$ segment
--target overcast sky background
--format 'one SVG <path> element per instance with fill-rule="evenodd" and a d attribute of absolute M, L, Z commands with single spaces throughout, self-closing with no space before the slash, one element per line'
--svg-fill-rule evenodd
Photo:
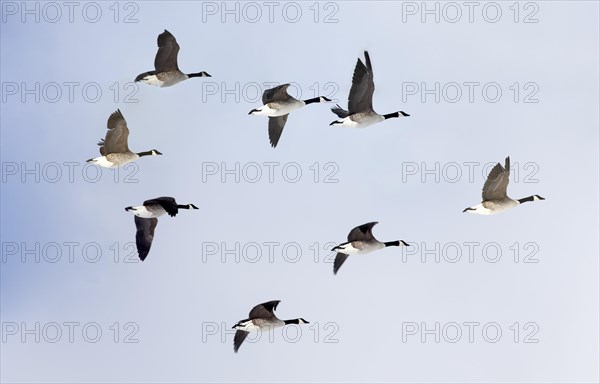
<path fill-rule="evenodd" d="M 2 2 L 1 225 L 1 379 L 5 382 L 595 382 L 599 381 L 599 5 L 592 1 L 567 2 L 497 3 L 502 13 L 494 23 L 496 6 L 478 2 L 469 23 L 469 8 L 458 2 L 463 17 L 454 23 L 456 9 L 437 2 L 440 19 L 422 13 L 421 2 L 380 2 L 278 3 L 270 23 L 267 6 L 259 2 L 262 18 L 239 2 L 237 15 L 222 15 L 221 2 L 129 2 L 100 4 L 100 19 L 93 24 L 94 10 L 79 2 L 71 23 L 65 6 L 61 18 L 38 2 L 40 20 L 22 13 L 21 2 Z M 370 52 L 375 80 L 374 109 L 381 114 L 402 110 L 412 115 L 359 130 L 327 126 L 336 118 L 325 104 L 310 105 L 291 114 L 277 148 L 269 147 L 266 118 L 246 114 L 260 105 L 260 93 L 272 83 L 296 82 L 299 97 L 327 96 L 346 108 L 354 65 L 365 49 Z M 83 162 L 98 155 L 97 140 L 105 135 L 106 119 L 119 107 L 130 127 L 129 147 L 135 151 L 158 149 L 164 156 L 144 158 L 118 174 L 106 169 L 95 183 L 97 169 Z M 159 219 L 152 248 L 146 262 L 124 263 L 135 237 L 134 217 L 122 209 L 165 194 L 201 209 Z M 513 199 L 538 194 L 547 198 L 492 217 L 462 214 L 463 208 L 480 203 L 482 186 L 489 168 L 509 155 L 514 166 L 508 191 Z M 129 84 L 139 73 L 153 69 L 157 35 L 167 28 L 180 43 L 179 66 L 184 72 L 208 71 L 212 79 L 192 79 L 168 89 Z M 234 355 L 232 326 L 260 302 L 282 299 L 277 314 L 281 319 L 303 317 L 312 323 L 246 343 Z M 379 221 L 373 232 L 382 241 L 402 239 L 412 244 L 410 249 L 390 248 L 365 256 L 351 256 L 334 277 L 329 244 L 343 242 L 351 228 L 370 221 Z M 496 343 L 493 326 L 486 341 L 481 328 L 489 323 L 503 331 Z M 467 322 L 479 323 L 469 343 Z M 440 341 L 421 328 L 433 329 L 438 322 Z M 76 323 L 72 343 L 65 323 Z M 77 83 L 70 102 L 66 83 Z M 458 323 L 463 334 L 454 342 L 456 328 L 448 323 Z M 471 103 L 466 83 L 476 82 Z M 269 182 L 268 162 L 274 162 L 273 182 Z M 411 323 L 419 327 L 415 336 L 407 333 Z M 239 182 L 222 168 L 236 169 Z M 472 263 L 468 261 L 470 243 L 475 243 Z M 76 243 L 71 261 L 67 243 Z M 529 253 L 538 263 L 522 262 Z M 271 261 L 268 243 L 276 243 Z M 74 161 L 72 181 L 67 172 Z"/>

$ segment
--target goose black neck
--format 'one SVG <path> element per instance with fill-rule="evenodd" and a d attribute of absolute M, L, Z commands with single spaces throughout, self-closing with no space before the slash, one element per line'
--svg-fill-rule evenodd
<path fill-rule="evenodd" d="M 410 116 L 410 115 L 402 111 L 398 112 L 395 112 L 388 114 L 382 116 L 386 119 L 393 118 L 406 117 Z"/>
<path fill-rule="evenodd" d="M 198 209 L 194 204 L 180 205 L 178 203 L 177 208 L 182 209 Z"/>
<path fill-rule="evenodd" d="M 153 154 L 152 151 L 146 151 L 144 152 L 140 152 L 136 154 L 139 156 L 139 157 L 151 155 Z"/>
<path fill-rule="evenodd" d="M 386 247 L 393 246 L 400 246 L 400 241 L 393 241 L 391 242 L 384 242 L 384 244 Z"/>
<path fill-rule="evenodd" d="M 312 98 L 310 99 L 304 100 L 304 103 L 307 105 L 313 103 L 320 102 L 320 97 L 314 97 L 316 98 Z"/>
<path fill-rule="evenodd" d="M 294 324 L 300 324 L 299 319 L 292 319 L 288 320 L 284 320 L 285 325 Z"/>
<path fill-rule="evenodd" d="M 197 77 L 212 77 L 209 74 L 203 71 L 202 72 L 194 73 L 187 74 L 188 78 Z"/>
<path fill-rule="evenodd" d="M 525 198 L 519 199 L 518 200 L 521 205 L 522 204 L 526 202 L 529 202 L 534 201 L 534 196 L 530 196 Z"/>

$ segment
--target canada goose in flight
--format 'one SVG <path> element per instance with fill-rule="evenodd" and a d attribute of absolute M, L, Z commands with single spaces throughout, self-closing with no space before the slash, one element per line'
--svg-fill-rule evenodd
<path fill-rule="evenodd" d="M 168 87 L 192 77 L 210 77 L 212 76 L 202 70 L 202 72 L 186 74 L 180 71 L 177 61 L 178 52 L 180 48 L 175 38 L 170 32 L 165 29 L 158 37 L 157 41 L 158 49 L 154 62 L 155 70 L 146 72 L 141 74 L 136 77 L 135 82 L 142 81 L 148 84 L 163 87 Z"/>
<path fill-rule="evenodd" d="M 287 89 L 291 84 L 284 84 L 273 88 L 265 90 L 263 94 L 262 99 L 264 106 L 261 108 L 251 110 L 249 114 L 269 117 L 269 137 L 272 148 L 276 147 L 290 112 L 309 104 L 319 102 L 319 103 L 332 101 L 324 96 L 321 96 L 305 100 L 299 100 L 291 96 L 287 93 Z"/>
<path fill-rule="evenodd" d="M 302 318 L 300 318 L 289 320 L 280 320 L 274 313 L 281 300 L 277 300 L 267 302 L 257 305 L 250 311 L 248 319 L 241 320 L 231 328 L 237 330 L 234 337 L 234 352 L 237 353 L 241 345 L 251 330 L 261 330 L 270 327 L 279 327 L 290 324 L 308 324 L 309 322 Z"/>
<path fill-rule="evenodd" d="M 498 213 L 517 206 L 523 203 L 531 201 L 545 200 L 546 199 L 538 195 L 534 195 L 524 198 L 516 200 L 512 199 L 507 196 L 507 187 L 509 183 L 510 167 L 510 157 L 505 158 L 505 165 L 504 169 L 500 163 L 496 164 L 489 174 L 482 190 L 482 203 L 472 207 L 465 208 L 463 212 L 485 215 L 489 215 Z"/>
<path fill-rule="evenodd" d="M 116 168 L 137 160 L 140 157 L 150 155 L 162 155 L 162 153 L 155 149 L 148 151 L 136 153 L 129 150 L 128 143 L 129 130 L 126 121 L 119 109 L 109 116 L 107 123 L 108 130 L 105 139 L 101 139 L 98 143 L 100 147 L 100 153 L 103 156 L 87 160 L 87 162 L 93 163 L 102 167 L 109 168 Z"/>
<path fill-rule="evenodd" d="M 410 246 L 405 241 L 401 240 L 389 242 L 381 242 L 374 238 L 372 232 L 372 228 L 379 222 L 370 222 L 353 228 L 348 235 L 348 241 L 333 248 L 332 251 L 337 251 L 333 270 L 335 275 L 338 271 L 349 255 L 357 254 L 365 254 L 385 247 L 394 246 L 400 246 L 400 242 L 405 246 Z"/>
<path fill-rule="evenodd" d="M 373 111 L 372 100 L 374 91 L 373 72 L 369 55 L 367 51 L 364 51 L 366 65 L 358 58 L 354 71 L 351 88 L 348 99 L 348 110 L 343 109 L 338 105 L 330 110 L 341 118 L 329 124 L 332 125 L 340 125 L 346 127 L 363 128 L 390 118 L 406 117 L 411 116 L 403 111 L 394 112 L 383 116 Z"/>
<path fill-rule="evenodd" d="M 126 211 L 131 212 L 135 215 L 134 220 L 137 228 L 136 235 L 136 245 L 140 259 L 144 261 L 148 254 L 154 237 L 154 231 L 158 221 L 157 217 L 164 215 L 166 213 L 173 217 L 177 215 L 179 209 L 199 209 L 194 204 L 178 205 L 173 197 L 160 197 L 144 201 L 143 206 L 130 206 L 125 208 Z"/>

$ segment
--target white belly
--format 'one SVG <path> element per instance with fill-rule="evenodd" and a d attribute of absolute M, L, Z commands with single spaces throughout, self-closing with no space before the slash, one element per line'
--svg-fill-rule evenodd
<path fill-rule="evenodd" d="M 305 104 L 300 101 L 296 101 L 292 103 L 281 104 L 273 103 L 269 103 L 265 105 L 258 111 L 253 112 L 254 115 L 273 117 L 282 116 L 288 114 L 293 111 L 301 107 Z"/>
<path fill-rule="evenodd" d="M 158 79 L 159 78 L 155 75 L 150 75 L 145 77 L 141 80 L 145 83 L 150 85 L 162 87 L 164 86 L 164 82 Z"/>
<path fill-rule="evenodd" d="M 357 255 L 369 253 L 373 251 L 384 247 L 384 244 L 370 244 L 367 246 L 362 247 L 362 246 L 355 248 L 352 243 L 349 243 L 338 246 L 340 247 L 334 251 L 342 253 L 349 255 Z"/>
<path fill-rule="evenodd" d="M 119 166 L 108 160 L 105 156 L 101 156 L 93 159 L 89 162 L 91 162 L 101 167 L 108 168 L 116 168 Z"/>
<path fill-rule="evenodd" d="M 380 122 L 386 119 L 381 116 L 376 114 L 372 115 L 354 114 L 342 119 L 338 120 L 342 126 L 352 128 L 364 128 L 379 122 Z"/>
<path fill-rule="evenodd" d="M 473 208 L 466 211 L 467 213 L 483 215 L 490 215 L 496 213 L 498 213 L 486 208 L 482 206 L 484 205 L 480 204 L 478 205 L 470 208 Z"/>
<path fill-rule="evenodd" d="M 516 207 L 519 203 L 513 200 L 509 200 L 500 204 L 495 204 L 490 202 L 486 202 L 487 207 L 482 203 L 481 203 L 471 208 L 475 209 L 466 211 L 470 213 L 482 215 L 491 215 L 503 212 L 512 208 Z"/>
<path fill-rule="evenodd" d="M 150 211 L 144 206 L 134 206 L 136 207 L 132 207 L 132 212 L 137 216 L 143 218 L 156 218 L 161 216 L 165 214 L 166 212 L 162 209 L 154 211 Z"/>
<path fill-rule="evenodd" d="M 247 331 L 245 332 L 257 331 L 261 328 L 256 325 L 251 321 L 251 320 L 235 326 L 235 329 L 238 330 Z"/>

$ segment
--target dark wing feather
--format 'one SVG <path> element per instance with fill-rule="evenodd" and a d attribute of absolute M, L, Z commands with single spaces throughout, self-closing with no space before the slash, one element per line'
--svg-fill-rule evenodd
<path fill-rule="evenodd" d="M 482 197 L 483 201 L 494 200 L 500 200 L 507 197 L 507 189 L 509 181 L 510 169 L 510 159 L 508 156 L 505 160 L 505 168 L 502 167 L 500 163 L 497 163 L 489 174 L 482 190 Z"/>
<path fill-rule="evenodd" d="M 97 144 L 100 146 L 99 150 L 101 155 L 104 156 L 108 154 L 108 153 L 104 147 L 104 139 L 100 139 L 100 140 Z"/>
<path fill-rule="evenodd" d="M 174 36 L 168 31 L 166 30 L 158 36 L 157 40 L 158 50 L 155 59 L 154 65 L 157 72 L 164 72 L 176 70 L 179 70 L 177 60 L 178 53 L 180 48 Z"/>
<path fill-rule="evenodd" d="M 145 77 L 150 76 L 156 75 L 157 72 L 155 71 L 149 71 L 138 75 L 135 79 L 135 83 L 136 82 L 143 80 Z"/>
<path fill-rule="evenodd" d="M 250 311 L 249 316 L 250 319 L 261 318 L 269 318 L 273 316 L 278 304 L 279 304 L 280 300 L 271 301 L 267 302 L 257 305 Z"/>
<path fill-rule="evenodd" d="M 292 97 L 287 93 L 287 89 L 290 84 L 289 84 L 285 84 L 269 89 L 265 90 L 262 97 L 263 104 L 267 105 L 266 104 L 270 102 L 277 101 L 283 101 Z"/>
<path fill-rule="evenodd" d="M 147 200 L 143 203 L 144 205 L 159 204 L 169 215 L 173 217 L 177 215 L 178 211 L 176 200 L 172 197 L 158 197 L 158 198 Z"/>
<path fill-rule="evenodd" d="M 348 235 L 348 242 L 357 241 L 366 241 L 374 239 L 374 237 L 372 234 L 372 228 L 379 222 L 371 222 L 358 226 L 352 229 Z"/>
<path fill-rule="evenodd" d="M 275 117 L 269 117 L 268 129 L 269 137 L 270 142 L 273 148 L 277 146 L 279 140 L 283 130 L 288 118 L 289 114 L 284 115 Z"/>
<path fill-rule="evenodd" d="M 105 155 L 111 153 L 124 153 L 129 151 L 128 144 L 129 128 L 128 130 L 127 124 L 120 110 L 117 110 L 110 115 L 107 121 L 107 132 L 104 140 L 101 140 L 98 144 L 100 147 L 100 154 Z"/>
<path fill-rule="evenodd" d="M 344 262 L 345 262 L 349 255 L 341 253 L 337 253 L 334 263 L 333 269 L 334 275 L 337 274 L 338 271 Z"/>
<path fill-rule="evenodd" d="M 234 352 L 237 353 L 241 345 L 249 334 L 249 332 L 241 330 L 237 330 L 234 337 Z"/>
<path fill-rule="evenodd" d="M 353 75 L 352 86 L 349 94 L 348 109 L 349 113 L 353 114 L 372 110 L 372 100 L 374 89 L 373 74 L 369 55 L 367 51 L 364 52 L 367 65 L 366 65 L 358 58 Z"/>
<path fill-rule="evenodd" d="M 142 218 L 134 215 L 134 220 L 137 228 L 136 235 L 136 244 L 139 256 L 139 257 L 143 262 L 148 254 L 151 247 L 154 235 L 154 231 L 157 224 L 158 220 L 157 218 Z"/>
<path fill-rule="evenodd" d="M 344 118 L 348 116 L 349 116 L 349 112 L 345 110 L 338 105 L 335 106 L 337 107 L 333 107 L 332 106 L 331 111 L 335 114 L 340 118 Z"/>

